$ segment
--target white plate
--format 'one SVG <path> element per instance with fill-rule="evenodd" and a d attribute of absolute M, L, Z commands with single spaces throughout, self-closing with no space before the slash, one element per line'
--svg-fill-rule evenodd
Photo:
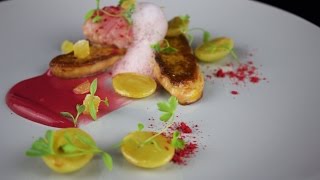
<path fill-rule="evenodd" d="M 200 152 L 185 166 L 170 165 L 156 170 L 146 170 L 133 167 L 124 160 L 115 149 L 110 151 L 115 157 L 114 169 L 111 173 L 105 170 L 101 160 L 97 158 L 80 171 L 69 175 L 59 175 L 48 170 L 40 159 L 29 158 L 23 155 L 35 137 L 41 136 L 49 127 L 30 122 L 11 112 L 4 102 L 6 93 L 14 84 L 24 79 L 41 74 L 45 71 L 51 58 L 59 53 L 59 44 L 66 39 L 76 40 L 82 38 L 81 27 L 86 10 L 95 6 L 94 0 L 89 1 L 65 0 L 46 1 L 42 0 L 13 0 L 0 3 L 0 50 L 1 104 L 0 112 L 1 116 L 0 137 L 1 142 L 0 165 L 1 179 L 121 179 L 182 179 L 193 180 L 197 178 L 221 180 L 316 180 L 320 179 L 320 77 L 320 63 L 319 59 L 320 49 L 320 28 L 298 17 L 282 11 L 256 2 L 241 0 L 166 1 L 162 0 L 152 1 L 164 7 L 168 18 L 178 15 L 187 14 L 191 16 L 191 27 L 201 27 L 211 32 L 216 36 L 224 35 L 235 39 L 237 51 L 254 51 L 253 59 L 269 82 L 263 82 L 256 85 L 249 84 L 245 87 L 238 88 L 241 93 L 237 96 L 231 96 L 229 90 L 234 87 L 225 81 L 216 80 L 214 84 L 207 83 L 203 99 L 196 104 L 179 108 L 180 119 L 188 122 L 192 121 L 198 123 L 202 132 L 199 138 L 202 146 L 206 145 L 205 149 L 200 148 Z M 133 103 L 83 128 L 94 136 L 101 147 L 110 150 L 109 146 L 117 142 L 128 132 L 135 129 L 137 122 L 148 122 L 148 118 L 158 116 L 155 105 L 157 101 L 168 97 L 157 93 L 154 97 Z M 195 39 L 197 43 L 200 39 L 200 32 Z M 117 3 L 114 1 L 103 1 L 103 3 Z"/>

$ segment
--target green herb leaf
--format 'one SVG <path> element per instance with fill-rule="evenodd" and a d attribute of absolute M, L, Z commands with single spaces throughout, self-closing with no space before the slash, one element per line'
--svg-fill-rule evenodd
<path fill-rule="evenodd" d="M 103 161 L 105 165 L 108 169 L 109 170 L 111 171 L 113 167 L 113 162 L 112 158 L 109 154 L 104 152 L 102 155 Z"/>
<path fill-rule="evenodd" d="M 107 97 L 106 97 L 104 101 L 103 101 L 106 106 L 109 107 L 109 101 Z"/>
<path fill-rule="evenodd" d="M 100 8 L 100 0 L 96 0 L 96 9 L 99 10 Z"/>
<path fill-rule="evenodd" d="M 159 53 L 161 51 L 161 47 L 159 41 L 158 43 L 151 45 L 151 48 L 157 53 Z"/>
<path fill-rule="evenodd" d="M 90 10 L 85 14 L 84 19 L 87 20 L 91 18 L 94 14 L 95 13 L 95 9 L 92 9 Z"/>
<path fill-rule="evenodd" d="M 126 19 L 129 24 L 132 24 L 133 20 L 132 19 L 132 15 L 134 12 L 136 7 L 135 4 L 133 4 L 129 7 L 130 8 L 126 10 L 123 15 L 125 19 Z"/>
<path fill-rule="evenodd" d="M 118 5 L 120 6 L 126 1 L 128 0 L 120 0 Z"/>
<path fill-rule="evenodd" d="M 173 53 L 179 51 L 175 48 L 171 47 L 168 41 L 166 40 L 164 40 L 165 44 L 165 47 L 161 47 L 161 46 L 160 42 L 156 43 L 152 45 L 151 46 L 152 49 L 157 53 Z"/>
<path fill-rule="evenodd" d="M 96 143 L 91 139 L 85 136 L 77 134 L 75 137 L 77 139 L 83 143 L 84 144 L 92 147 L 96 147 Z"/>
<path fill-rule="evenodd" d="M 78 148 L 72 144 L 63 144 L 65 145 L 61 146 L 61 150 L 62 149 L 64 153 L 69 154 L 74 153 L 78 151 Z"/>
<path fill-rule="evenodd" d="M 204 31 L 203 34 L 203 43 L 205 43 L 209 41 L 211 37 L 211 35 L 208 31 Z"/>
<path fill-rule="evenodd" d="M 51 154 L 55 152 L 53 151 L 54 137 L 54 132 L 52 130 L 48 130 L 48 132 L 47 130 L 45 136 L 48 144 L 48 148 L 49 148 Z"/>
<path fill-rule="evenodd" d="M 169 112 L 168 112 L 166 113 L 165 113 L 160 116 L 160 120 L 164 122 L 166 122 L 171 118 L 173 114 Z"/>
<path fill-rule="evenodd" d="M 177 106 L 178 102 L 177 98 L 175 96 L 171 96 L 169 99 L 170 109 L 172 113 L 175 111 Z"/>
<path fill-rule="evenodd" d="M 45 156 L 54 154 L 53 145 L 53 141 L 54 135 L 52 131 L 50 130 L 49 129 L 46 133 L 45 138 L 41 138 L 37 139 L 35 142 L 34 141 L 30 149 L 26 151 L 26 155 L 32 157 Z"/>
<path fill-rule="evenodd" d="M 96 93 L 97 87 L 97 79 L 94 79 L 91 84 L 90 87 L 90 94 L 93 95 Z"/>
<path fill-rule="evenodd" d="M 157 102 L 158 109 L 159 111 L 164 112 L 171 112 L 171 108 L 169 104 L 165 102 L 159 102 L 158 104 Z"/>
<path fill-rule="evenodd" d="M 185 22 L 188 22 L 190 20 L 190 16 L 187 14 L 183 16 L 180 16 L 180 19 Z"/>
<path fill-rule="evenodd" d="M 102 19 L 102 17 L 98 15 L 96 16 L 92 19 L 93 24 L 94 23 L 97 23 L 101 21 Z"/>
<path fill-rule="evenodd" d="M 142 123 L 138 123 L 137 127 L 138 125 L 138 131 L 142 131 L 144 129 L 144 125 Z"/>
<path fill-rule="evenodd" d="M 89 104 L 89 111 L 91 116 L 93 120 L 96 120 L 97 118 L 97 109 L 96 111 L 95 107 L 93 99 L 94 99 L 93 97 Z"/>
<path fill-rule="evenodd" d="M 167 47 L 165 48 L 164 48 L 160 51 L 163 53 L 164 53 L 168 54 L 177 52 L 177 49 L 172 47 Z"/>
<path fill-rule="evenodd" d="M 74 119 L 74 117 L 71 113 L 67 112 L 60 112 L 61 115 L 68 118 Z"/>
<path fill-rule="evenodd" d="M 78 114 L 82 114 L 85 110 L 85 105 L 81 104 L 83 105 L 78 104 L 76 105 L 76 109 L 78 113 Z"/>
<path fill-rule="evenodd" d="M 177 131 L 176 130 L 173 134 L 172 140 L 171 141 L 171 145 L 176 149 L 182 149 L 185 147 L 185 143 L 182 139 L 178 138 L 180 137 L 180 133 Z"/>

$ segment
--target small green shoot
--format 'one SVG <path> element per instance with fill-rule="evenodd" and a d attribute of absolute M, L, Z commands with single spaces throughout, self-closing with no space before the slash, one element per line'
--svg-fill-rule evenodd
<path fill-rule="evenodd" d="M 38 139 L 33 143 L 31 148 L 30 149 L 26 151 L 26 155 L 30 157 L 36 157 L 43 156 L 54 155 L 55 154 L 53 149 L 54 137 L 54 133 L 52 130 L 48 130 L 46 133 L 44 138 L 42 138 L 42 137 Z"/>
<path fill-rule="evenodd" d="M 167 102 L 161 102 L 157 103 L 158 109 L 162 113 L 160 117 L 160 120 L 166 124 L 165 128 L 164 128 L 160 131 L 146 140 L 140 144 L 142 146 L 148 143 L 152 143 L 156 145 L 158 145 L 157 144 L 154 139 L 158 136 L 165 132 L 173 125 L 174 121 L 175 114 L 178 103 L 177 97 L 171 96 Z M 185 143 L 184 142 L 183 140 L 178 137 L 180 137 L 180 133 L 179 132 L 175 132 L 173 135 L 171 142 L 173 147 L 177 149 L 183 148 Z"/>
<path fill-rule="evenodd" d="M 152 49 L 157 53 L 164 53 L 168 54 L 177 52 L 178 51 L 177 49 L 172 47 L 169 43 L 168 40 L 164 39 L 163 43 L 164 42 L 165 43 L 163 48 L 162 44 L 159 43 L 161 42 L 156 43 L 152 45 L 151 46 Z"/>
<path fill-rule="evenodd" d="M 137 127 L 138 129 L 138 131 L 142 131 L 144 129 L 144 125 L 142 123 L 138 123 Z"/>
<path fill-rule="evenodd" d="M 133 12 L 134 13 L 136 7 L 135 4 L 133 4 L 127 9 L 126 10 L 123 14 L 123 16 L 127 21 L 130 25 L 131 24 L 133 23 L 132 17 Z"/>
<path fill-rule="evenodd" d="M 85 106 L 83 105 L 78 104 L 77 103 L 76 108 L 77 113 L 75 117 L 69 112 L 60 112 L 61 115 L 68 118 L 72 119 L 72 123 L 73 121 L 75 128 L 77 125 L 79 116 L 84 112 L 85 108 Z"/>
<path fill-rule="evenodd" d="M 59 157 L 64 157 L 66 158 L 71 157 L 75 157 L 90 154 L 101 154 L 105 165 L 109 170 L 112 170 L 113 163 L 112 158 L 107 152 L 105 152 L 99 148 L 97 146 L 95 142 L 89 138 L 85 136 L 78 134 L 72 134 L 72 137 L 67 131 L 64 135 L 64 136 L 66 143 L 59 148 L 62 152 L 56 153 L 53 149 L 53 145 L 55 140 L 54 137 L 54 133 L 51 129 L 46 132 L 45 138 L 40 138 L 34 142 L 33 143 L 30 149 L 25 152 L 26 156 L 33 157 L 41 157 L 51 155 Z M 76 141 L 81 143 L 81 145 L 77 145 L 72 142 Z M 83 147 L 87 147 L 88 148 L 83 148 Z"/>
<path fill-rule="evenodd" d="M 100 0 L 96 0 L 96 9 L 92 9 L 87 12 L 84 17 L 85 20 L 87 20 L 91 18 L 92 18 L 92 22 L 97 23 L 101 21 L 102 19 L 103 18 L 99 15 L 100 5 Z M 96 11 L 96 16 L 95 14 Z"/>
<path fill-rule="evenodd" d="M 171 145 L 176 149 L 183 149 L 185 146 L 185 141 L 180 138 L 180 133 L 179 131 L 175 131 L 173 134 L 172 140 L 171 141 Z"/>

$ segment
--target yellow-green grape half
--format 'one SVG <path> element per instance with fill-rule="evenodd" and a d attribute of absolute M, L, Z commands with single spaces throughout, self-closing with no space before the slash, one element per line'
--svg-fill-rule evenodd
<path fill-rule="evenodd" d="M 214 39 L 205 43 L 204 43 L 195 49 L 195 55 L 200 61 L 209 62 L 216 62 L 222 59 L 228 55 L 233 49 L 234 45 L 234 41 L 230 38 L 224 37 L 221 37 Z"/>

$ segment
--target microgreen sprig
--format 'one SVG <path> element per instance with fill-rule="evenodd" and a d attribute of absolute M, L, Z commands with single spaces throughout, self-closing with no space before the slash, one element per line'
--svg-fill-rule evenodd
<path fill-rule="evenodd" d="M 106 96 L 104 100 L 99 99 L 101 98 L 97 96 L 95 96 L 95 94 L 97 90 L 98 83 L 97 79 L 95 79 L 91 82 L 90 87 L 89 91 L 90 93 L 89 95 L 88 93 L 89 98 L 88 105 L 86 102 L 86 105 L 84 104 L 81 105 L 79 104 L 76 105 L 76 110 L 77 112 L 76 116 L 74 116 L 69 112 L 60 112 L 61 115 L 67 118 L 70 118 L 74 124 L 75 128 L 77 125 L 79 116 L 85 112 L 89 112 L 89 113 L 93 120 L 96 120 L 97 118 L 97 113 L 98 109 L 96 109 L 95 102 L 95 101 L 99 100 L 99 105 L 101 101 L 108 107 L 109 107 L 109 101 L 107 97 Z M 88 107 L 85 106 L 87 105 Z"/>
<path fill-rule="evenodd" d="M 77 113 L 75 117 L 69 112 L 60 112 L 61 115 L 68 118 L 71 118 L 73 122 L 75 127 L 77 126 L 79 116 L 84 112 L 85 108 L 85 106 L 83 105 L 78 104 L 77 103 L 76 108 Z"/>
<path fill-rule="evenodd" d="M 160 119 L 161 121 L 166 123 L 166 126 L 160 131 L 146 140 L 139 145 L 142 146 L 148 143 L 152 143 L 156 145 L 157 145 L 156 141 L 154 139 L 158 136 L 167 131 L 174 123 L 174 119 L 176 110 L 178 103 L 177 97 L 171 96 L 167 102 L 161 102 L 157 103 L 158 109 L 162 113 L 160 117 Z M 175 131 L 171 140 L 171 144 L 174 148 L 179 149 L 183 148 L 184 146 L 184 141 L 180 138 L 180 133 Z M 138 124 L 138 129 L 139 129 L 143 126 L 139 125 Z"/>
<path fill-rule="evenodd" d="M 136 1 L 134 0 L 120 0 L 119 2 L 119 6 L 123 8 L 124 9 L 126 10 L 122 14 L 125 19 L 126 19 L 129 24 L 132 24 L 133 20 L 132 19 L 132 15 L 134 12 L 136 8 Z"/>
<path fill-rule="evenodd" d="M 66 158 L 71 157 L 75 157 L 83 155 L 92 154 L 101 154 L 102 156 L 103 161 L 106 167 L 110 170 L 112 170 L 113 164 L 112 157 L 106 152 L 105 152 L 98 147 L 94 141 L 87 137 L 79 134 L 72 134 L 72 137 L 67 131 L 64 135 L 64 138 L 66 143 L 60 146 L 59 149 L 59 153 L 55 153 L 53 146 L 55 140 L 54 133 L 51 129 L 46 132 L 45 138 L 40 138 L 33 143 L 31 148 L 30 149 L 26 151 L 26 156 L 33 157 L 40 157 L 47 156 L 51 155 L 59 157 L 64 157 Z M 77 145 L 73 142 L 78 141 L 82 145 Z M 83 148 L 83 147 L 87 147 L 88 148 Z"/>
<path fill-rule="evenodd" d="M 30 157 L 36 157 L 43 156 L 54 155 L 55 154 L 53 149 L 54 137 L 54 133 L 52 130 L 48 130 L 46 133 L 44 138 L 42 137 L 38 139 L 33 143 L 31 148 L 30 149 L 26 151 L 26 155 Z"/>
<path fill-rule="evenodd" d="M 151 45 L 151 48 L 157 53 L 164 53 L 168 54 L 177 52 L 178 51 L 177 49 L 172 47 L 169 43 L 168 40 L 164 39 L 163 41 L 164 45 L 160 44 L 160 42 L 156 43 Z"/>
<path fill-rule="evenodd" d="M 95 23 L 97 23 L 101 21 L 102 19 L 103 18 L 99 15 L 100 5 L 100 0 L 96 0 L 96 9 L 92 9 L 90 10 L 86 13 L 84 18 L 86 19 L 84 20 L 87 20 L 91 18 L 93 19 L 91 20 Z M 96 11 L 97 14 L 94 17 L 94 15 Z"/>

